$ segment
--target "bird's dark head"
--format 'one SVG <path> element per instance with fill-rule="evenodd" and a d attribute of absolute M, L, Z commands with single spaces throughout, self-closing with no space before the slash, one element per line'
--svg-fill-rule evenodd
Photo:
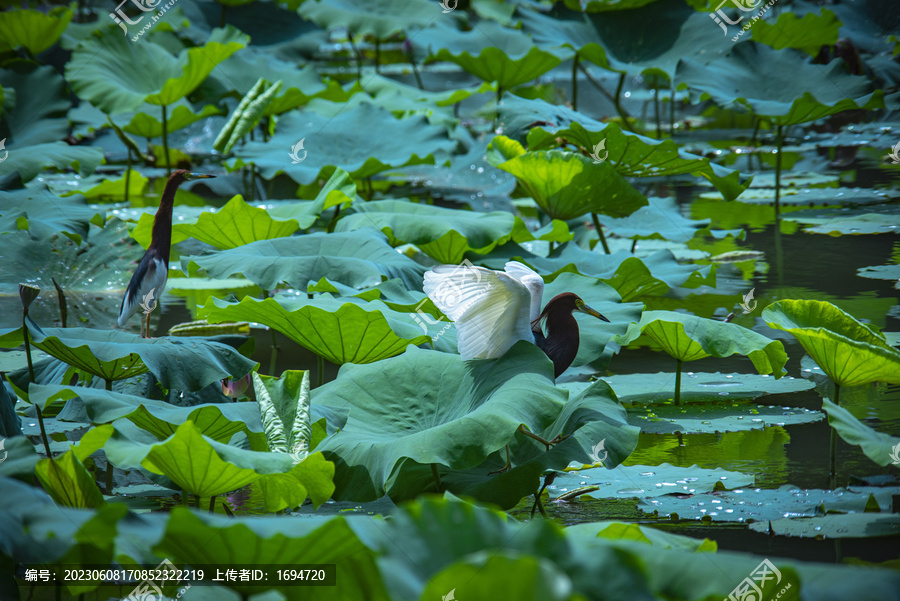
<path fill-rule="evenodd" d="M 562 316 L 571 314 L 576 311 L 587 314 L 600 319 L 604 321 L 609 322 L 607 318 L 594 309 L 588 306 L 580 297 L 573 293 L 569 292 L 565 292 L 556 296 L 548 302 L 543 311 L 541 316 L 551 318 L 557 315 Z"/>
<path fill-rule="evenodd" d="M 217 176 L 193 172 L 183 169 L 179 169 L 174 171 L 169 178 L 169 182 L 179 184 L 185 181 L 190 181 L 200 179 L 214 178 Z"/>

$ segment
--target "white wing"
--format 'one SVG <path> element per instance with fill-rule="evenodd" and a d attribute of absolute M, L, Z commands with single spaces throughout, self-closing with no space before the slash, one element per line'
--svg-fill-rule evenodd
<path fill-rule="evenodd" d="M 496 358 L 502 355 L 518 340 L 535 341 L 530 327 L 531 294 L 527 286 L 510 274 L 473 266 L 441 265 L 431 269 L 424 275 L 424 291 L 440 310 L 455 322 L 458 334 L 458 348 L 463 360 Z"/>
<path fill-rule="evenodd" d="M 535 322 L 540 316 L 542 305 L 542 299 L 544 287 L 544 282 L 540 275 L 525 265 L 516 261 L 505 263 L 505 269 L 506 273 L 518 280 L 527 288 L 531 296 L 529 319 L 531 323 Z"/>

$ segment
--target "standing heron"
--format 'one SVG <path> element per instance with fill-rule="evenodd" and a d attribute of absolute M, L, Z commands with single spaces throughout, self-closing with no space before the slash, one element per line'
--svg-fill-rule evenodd
<path fill-rule="evenodd" d="M 519 261 L 505 263 L 505 271 L 495 271 L 471 265 L 442 265 L 434 267 L 424 274 L 424 291 L 437 307 L 455 323 L 458 335 L 458 349 L 463 360 L 498 358 L 520 340 L 526 340 L 538 346 L 552 360 L 554 367 L 554 378 L 558 378 L 573 362 L 577 354 L 580 340 L 578 325 L 573 315 L 576 311 L 610 322 L 602 314 L 585 304 L 581 298 L 570 292 L 557 295 L 541 310 L 544 283 L 542 277 Z M 519 425 L 520 432 L 548 446 L 560 440 L 547 441 Z M 546 324 L 547 334 L 543 331 L 542 324 Z"/>
<path fill-rule="evenodd" d="M 159 208 L 155 216 L 150 245 L 139 264 L 128 285 L 118 316 L 118 325 L 123 328 L 130 317 L 140 309 L 144 312 L 141 331 L 142 337 L 149 337 L 150 329 L 150 316 L 165 289 L 167 278 L 171 247 L 172 220 L 175 192 L 183 182 L 199 179 L 214 178 L 215 176 L 179 169 L 171 173 L 163 192 Z"/>

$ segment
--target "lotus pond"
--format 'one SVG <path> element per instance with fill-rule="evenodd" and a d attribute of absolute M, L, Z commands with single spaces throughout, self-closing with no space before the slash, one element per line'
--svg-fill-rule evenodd
<path fill-rule="evenodd" d="M 884 1 L 539 0 L 147 0 L 110 6 L 87 2 L 3 2 L 0 30 L 0 599 L 612 600 L 900 600 L 900 302 L 900 7 Z M 573 291 L 610 321 L 579 316 L 580 344 L 574 364 L 557 379 L 544 351 L 524 340 L 496 359 L 462 361 L 453 324 L 422 291 L 425 271 L 440 263 L 502 270 L 511 259 L 533 268 L 545 280 L 545 299 Z M 151 318 L 151 338 L 140 337 L 138 315 L 123 329 L 115 324 L 126 286 L 151 240 L 154 218 L 167 177 L 178 167 L 217 177 L 184 184 L 176 194 L 168 284 Z M 519 429 L 559 442 L 547 448 Z M 167 581 L 157 567 L 184 570 Z"/>

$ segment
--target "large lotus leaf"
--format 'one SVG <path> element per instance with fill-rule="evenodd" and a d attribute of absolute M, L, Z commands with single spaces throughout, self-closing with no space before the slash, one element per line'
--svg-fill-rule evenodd
<path fill-rule="evenodd" d="M 648 407 L 634 407 L 629 410 L 629 423 L 640 428 L 642 433 L 663 434 L 718 434 L 762 430 L 776 426 L 808 424 L 824 420 L 826 416 L 820 411 L 795 407 L 786 407 L 779 405 L 767 405 L 738 404 L 727 400 L 726 396 L 719 397 L 719 402 L 725 404 L 711 403 L 685 411 L 681 405 L 671 405 L 674 376 L 670 377 L 669 392 L 658 396 L 657 402 L 664 404 Z"/>
<path fill-rule="evenodd" d="M 531 343 L 519 342 L 503 358 L 463 363 L 456 355 L 412 348 L 402 355 L 374 365 L 343 366 L 337 379 L 313 391 L 313 403 L 351 410 L 347 422 L 341 431 L 320 443 L 318 449 L 337 464 L 335 498 L 365 501 L 397 493 L 406 498 L 411 489 L 425 489 L 430 483 L 421 481 L 421 470 L 414 470 L 410 462 L 422 465 L 436 464 L 459 470 L 475 467 L 514 439 L 517 428 L 522 424 L 534 432 L 542 432 L 561 411 L 566 394 L 552 385 L 549 359 Z"/>
<path fill-rule="evenodd" d="M 64 78 L 51 66 L 39 66 L 19 63 L 0 71 L 0 87 L 8 92 L 14 89 L 19 100 L 11 110 L 3 110 L 4 135 L 9 135 L 6 144 L 7 150 L 44 143 L 51 143 L 64 139 L 68 133 L 68 123 L 66 113 L 72 105 Z M 29 11 L 0 11 L 0 18 L 20 13 Z"/>
<path fill-rule="evenodd" d="M 334 116 L 328 116 L 308 110 L 288 112 L 279 119 L 277 132 L 266 142 L 250 142 L 235 151 L 236 158 L 229 160 L 227 164 L 231 170 L 253 163 L 265 179 L 272 179 L 280 173 L 285 173 L 297 182 L 305 185 L 314 182 L 324 168 L 334 166 L 346 169 L 355 180 L 364 179 L 391 168 L 420 164 L 434 164 L 434 155 L 452 151 L 456 144 L 447 135 L 446 128 L 428 124 L 426 117 L 419 116 L 397 119 L 389 111 L 369 103 L 361 103 L 353 110 L 340 112 Z M 299 163 L 293 163 L 291 151 L 300 140 L 304 141 L 302 156 L 298 150 Z M 374 146 L 371 140 L 379 140 Z"/>
<path fill-rule="evenodd" d="M 163 388 L 185 391 L 195 391 L 226 377 L 239 378 L 244 376 L 257 364 L 241 355 L 238 351 L 225 344 L 201 339 L 181 338 L 165 338 L 145 339 L 138 335 L 115 330 L 100 330 L 84 328 L 40 328 L 29 319 L 28 328 L 33 346 L 77 368 L 110 381 L 133 377 L 149 371 L 154 374 Z"/>
<path fill-rule="evenodd" d="M 714 230 L 710 228 L 711 219 L 695 220 L 683 217 L 674 198 L 651 198 L 648 206 L 642 207 L 627 217 L 616 219 L 603 214 L 598 216 L 599 222 L 620 238 L 645 239 L 663 239 L 675 242 L 687 242 L 698 235 L 710 235 L 717 239 L 732 236 L 741 239 L 745 238 L 743 230 Z"/>
<path fill-rule="evenodd" d="M 83 196 L 58 197 L 47 188 L 46 183 L 40 186 L 9 191 L 0 191 L 0 232 L 6 233 L 25 229 L 33 240 L 43 240 L 57 233 L 61 232 L 77 243 L 81 243 L 82 238 L 86 237 L 91 223 L 102 225 L 104 218 L 104 212 L 87 206 Z"/>
<path fill-rule="evenodd" d="M 305 2 L 300 11 L 303 16 L 326 29 L 346 27 L 353 36 L 372 36 L 378 40 L 385 40 L 395 33 L 403 33 L 410 29 L 420 29 L 441 16 L 440 7 L 426 0 L 375 0 L 362 4 L 353 0 L 331 0 L 327 2 Z"/>
<path fill-rule="evenodd" d="M 257 241 L 289 236 L 298 230 L 309 228 L 323 211 L 334 206 L 345 206 L 350 204 L 355 197 L 355 185 L 346 172 L 338 168 L 312 202 L 266 202 L 266 208 L 249 205 L 240 194 L 234 197 L 220 209 L 201 213 L 195 217 L 189 216 L 174 223 L 172 227 L 172 242 L 177 243 L 191 237 L 220 249 L 230 249 Z M 143 248 L 148 248 L 151 242 L 153 225 L 155 216 L 149 213 L 142 213 L 131 235 Z"/>
<path fill-rule="evenodd" d="M 766 46 L 754 44 L 738 44 L 729 56 L 712 55 L 700 56 L 679 64 L 677 77 L 702 98 L 710 97 L 722 107 L 746 106 L 776 125 L 793 125 L 810 122 L 842 111 L 859 109 L 872 110 L 884 107 L 882 90 L 873 91 L 869 77 L 846 75 L 844 61 L 836 60 L 828 65 L 816 65 L 809 63 L 803 55 L 791 49 L 776 51 Z"/>
<path fill-rule="evenodd" d="M 557 497 L 584 486 L 599 486 L 598 490 L 588 491 L 584 493 L 595 499 L 610 498 L 651 498 L 671 494 L 690 495 L 717 490 L 723 487 L 728 490 L 752 485 L 755 478 L 751 475 L 719 469 L 703 469 L 696 465 L 688 467 L 678 467 L 665 463 L 657 466 L 632 465 L 628 466 L 620 465 L 614 469 L 592 468 L 558 474 L 548 489 L 551 498 Z M 601 461 L 605 455 L 605 450 L 599 453 Z"/>
<path fill-rule="evenodd" d="M 814 57 L 818 54 L 822 46 L 834 46 L 838 40 L 838 32 L 842 24 L 833 12 L 823 7 L 818 15 L 811 12 L 804 14 L 801 19 L 792 11 L 783 12 L 773 24 L 763 20 L 755 23 L 752 29 L 752 37 L 754 41 L 771 47 L 778 51 L 784 48 L 794 48 L 801 49 Z"/>
<path fill-rule="evenodd" d="M 578 597 L 572 594 L 572 582 L 561 568 L 549 560 L 529 556 L 513 551 L 484 550 L 486 551 L 462 558 L 444 569 L 430 580 L 423 593 L 423 599 L 436 599 L 448 590 L 470 601 L 491 601 L 500 597 L 525 601 L 570 601 Z"/>
<path fill-rule="evenodd" d="M 892 234 L 900 233 L 900 208 L 895 204 L 878 204 L 858 208 L 822 209 L 811 209 L 792 212 L 784 217 L 788 220 L 806 224 L 804 231 L 809 233 L 824 234 L 831 236 L 850 235 Z"/>
<path fill-rule="evenodd" d="M 769 326 L 792 334 L 828 376 L 839 386 L 854 386 L 878 381 L 896 384 L 900 383 L 900 351 L 890 346 L 880 333 L 827 301 L 785 299 L 771 304 L 763 311 L 762 316 Z"/>
<path fill-rule="evenodd" d="M 220 82 L 223 88 L 237 92 L 241 96 L 246 95 L 261 77 L 270 82 L 282 81 L 282 85 L 266 110 L 266 115 L 278 115 L 306 104 L 314 98 L 324 98 L 335 101 L 345 101 L 349 93 L 344 91 L 336 80 L 328 80 L 325 84 L 313 64 L 309 64 L 298 70 L 297 64 L 280 60 L 266 51 L 256 46 L 249 46 L 220 63 L 209 78 Z"/>
<path fill-rule="evenodd" d="M 356 519 L 337 515 L 327 520 L 313 516 L 309 519 L 292 519 L 281 516 L 226 517 L 195 512 L 183 507 L 175 507 L 171 513 L 161 540 L 153 547 L 154 551 L 178 564 L 204 565 L 246 565 L 296 567 L 310 564 L 331 563 L 336 565 L 336 577 L 342 601 L 389 601 L 375 561 L 376 553 L 371 549 L 372 541 L 365 533 L 379 531 L 374 525 L 358 523 Z M 319 587 L 312 587 L 308 597 L 299 593 L 300 589 L 292 584 L 280 590 L 286 595 L 278 599 L 314 599 L 321 595 Z M 241 582 L 234 582 L 230 586 L 246 594 L 248 598 L 260 599 L 258 587 L 241 588 Z M 363 535 L 359 535 L 353 530 L 364 526 Z M 266 588 L 278 588 L 277 584 L 269 583 Z"/>
<path fill-rule="evenodd" d="M 838 406 L 826 398 L 823 398 L 823 409 L 828 415 L 829 424 L 834 428 L 843 440 L 849 444 L 859 446 L 865 455 L 879 465 L 884 466 L 892 463 L 896 465 L 900 462 L 900 438 L 879 432 L 861 422 L 846 409 Z"/>
<path fill-rule="evenodd" d="M 446 27 L 438 27 L 426 30 L 422 35 L 427 36 L 430 53 L 427 61 L 450 61 L 486 82 L 497 82 L 501 89 L 506 90 L 533 80 L 559 65 L 562 60 L 571 54 L 568 50 L 561 49 L 549 52 L 534 46 L 528 36 L 519 31 L 503 27 L 497 23 L 486 21 L 469 31 L 464 32 Z"/>
<path fill-rule="evenodd" d="M 73 16 L 72 10 L 60 7 L 54 9 L 48 14 L 38 11 L 17 9 L 0 12 L 0 52 L 10 51 L 23 47 L 34 56 L 53 46 L 66 28 Z"/>
<path fill-rule="evenodd" d="M 206 497 L 222 494 L 255 483 L 264 490 L 266 510 L 271 512 L 300 505 L 308 495 L 316 507 L 330 497 L 333 490 L 332 479 L 334 466 L 325 460 L 320 453 L 311 454 L 298 465 L 286 454 L 250 451 L 226 445 L 203 436 L 193 422 L 187 420 L 177 428 L 174 434 L 162 442 L 150 443 L 129 439 L 119 427 L 103 448 L 111 463 L 123 469 L 142 467 L 153 473 L 165 476 L 186 492 Z"/>
<path fill-rule="evenodd" d="M 876 266 L 872 266 L 862 267 L 857 270 L 857 274 L 861 277 L 875 279 L 896 280 L 900 285 L 900 265 L 880 265 Z"/>
<path fill-rule="evenodd" d="M 271 376 L 261 376 L 257 373 L 253 373 L 253 382 L 260 413 L 270 451 L 290 454 L 295 462 L 299 462 L 309 454 L 312 435 L 311 430 L 309 371 L 287 370 L 278 378 Z"/>
<path fill-rule="evenodd" d="M 728 357 L 734 354 L 740 354 L 749 357 L 760 374 L 773 374 L 776 379 L 784 375 L 783 367 L 787 361 L 787 355 L 781 342 L 769 338 L 736 324 L 670 311 L 645 311 L 642 315 L 640 326 L 641 333 L 647 336 L 671 356 L 681 361 L 692 361 L 708 357 Z"/>
<path fill-rule="evenodd" d="M 386 279 L 399 278 L 409 289 L 421 289 L 425 268 L 395 250 L 388 244 L 384 235 L 372 229 L 364 229 L 352 232 L 327 234 L 319 233 L 301 236 L 258 241 L 236 248 L 203 255 L 182 257 L 182 268 L 192 275 L 196 268 L 192 264 L 204 269 L 211 278 L 225 278 L 239 273 L 265 290 L 272 290 L 284 282 L 295 288 L 304 290 L 310 281 L 317 282 L 323 277 L 359 288 L 372 286 Z"/>
<path fill-rule="evenodd" d="M 731 374 L 692 372 L 684 372 L 681 384 L 681 399 L 690 402 L 710 402 L 754 400 L 767 395 L 789 394 L 814 388 L 814 384 L 806 379 L 789 377 L 775 379 L 768 375 L 735 373 Z M 610 384 L 620 401 L 624 404 L 642 405 L 664 403 L 670 400 L 676 374 L 660 372 L 658 373 L 622 374 L 603 376 L 603 380 Z M 572 388 L 584 385 L 572 383 L 563 386 Z"/>
<path fill-rule="evenodd" d="M 550 273 L 545 279 L 551 281 L 562 273 L 571 272 L 600 279 L 617 290 L 624 302 L 629 302 L 643 295 L 663 293 L 674 287 L 694 288 L 705 285 L 715 286 L 715 269 L 710 266 L 680 265 L 670 250 L 660 250 L 642 259 L 624 251 L 609 255 L 584 250 L 572 241 L 554 250 L 549 257 L 540 257 L 523 250 L 498 249 L 506 252 L 504 257 L 496 252 L 487 259 L 480 262 L 499 270 L 507 260 L 519 260 L 541 273 Z"/>
<path fill-rule="evenodd" d="M 91 508 L 101 505 L 105 502 L 103 496 L 92 475 L 79 460 L 72 451 L 68 451 L 56 457 L 41 459 L 35 467 L 35 476 L 40 482 L 42 486 L 58 504 L 70 507 Z"/>
<path fill-rule="evenodd" d="M 122 122 L 127 120 L 126 124 L 120 128 L 124 131 L 135 136 L 149 139 L 162 137 L 164 131 L 159 107 L 145 102 L 137 111 L 124 116 L 116 115 L 116 121 Z M 184 99 L 181 99 L 167 109 L 166 132 L 170 133 L 186 127 L 191 124 L 221 112 L 218 108 L 212 105 L 205 105 L 196 113 Z"/>
<path fill-rule="evenodd" d="M 386 200 L 355 204 L 354 212 L 341 218 L 334 230 L 340 232 L 375 226 L 388 236 L 389 243 L 394 247 L 404 243 L 415 244 L 424 252 L 441 263 L 450 264 L 460 263 L 466 252 L 472 251 L 481 254 L 489 252 L 496 246 L 509 240 L 516 224 L 515 217 L 504 210 L 486 213 L 447 208 L 396 200 Z"/>
<path fill-rule="evenodd" d="M 170 105 L 183 98 L 197 87 L 217 65 L 246 44 L 248 38 L 233 28 L 215 31 L 204 46 L 184 49 L 176 58 L 162 46 L 145 39 L 138 43 L 133 43 L 116 28 L 108 28 L 78 45 L 66 67 L 66 75 L 76 94 L 107 113 L 133 112 L 144 102 L 156 105 Z"/>
<path fill-rule="evenodd" d="M 853 538 L 867 539 L 871 537 L 896 536 L 900 533 L 900 515 L 883 515 L 876 513 L 855 513 L 857 514 L 831 515 L 809 518 L 783 518 L 772 520 L 767 523 L 755 523 L 750 525 L 751 530 L 768 535 L 822 539 Z"/>
<path fill-rule="evenodd" d="M 722 36 L 706 14 L 696 13 L 679 0 L 667 0 L 650 3 L 639 0 L 630 0 L 626 2 L 588 2 L 585 15 L 571 11 L 556 9 L 552 17 L 535 15 L 531 11 L 521 10 L 523 27 L 540 45 L 563 44 L 576 49 L 582 57 L 606 69 L 627 73 L 632 76 L 663 73 L 672 81 L 679 60 L 700 52 L 718 54 L 729 51 L 734 45 L 728 37 Z M 591 7 L 608 6 L 610 11 L 599 14 Z"/>
<path fill-rule="evenodd" d="M 513 127 L 509 135 L 526 139 L 530 150 L 541 150 L 557 147 L 562 139 L 587 155 L 593 153 L 598 144 L 602 144 L 597 156 L 605 156 L 604 163 L 610 163 L 623 177 L 651 177 L 690 174 L 705 178 L 718 189 L 726 200 L 734 200 L 749 186 L 750 180 L 742 181 L 738 171 L 714 163 L 709 159 L 686 152 L 671 139 L 657 140 L 622 130 L 617 123 L 604 123 L 562 106 L 551 105 L 539 99 L 531 100 L 507 96 L 501 109 L 501 121 L 507 125 L 511 119 L 520 127 Z"/>
<path fill-rule="evenodd" d="M 262 300 L 246 297 L 239 302 L 227 302 L 211 296 L 201 311 L 211 323 L 240 320 L 260 323 L 276 329 L 302 346 L 335 364 L 375 362 L 402 353 L 409 344 L 422 344 L 429 341 L 429 337 L 424 336 L 409 316 L 392 310 L 379 301 L 366 302 L 356 298 L 337 300 L 326 294 L 313 299 L 275 297 Z"/>
<path fill-rule="evenodd" d="M 514 175 L 522 186 L 544 212 L 554 219 L 570 220 L 590 212 L 601 213 L 614 217 L 626 217 L 647 203 L 647 199 L 630 185 L 608 162 L 597 163 L 579 154 L 556 150 L 523 153 L 496 166 Z"/>
<path fill-rule="evenodd" d="M 204 404 L 195 406 L 179 407 L 166 402 L 147 399 L 137 396 L 93 388 L 53 385 L 41 385 L 33 384 L 28 388 L 32 403 L 45 405 L 57 399 L 79 398 L 92 424 L 107 424 L 119 419 L 127 419 L 159 440 L 164 440 L 173 434 L 179 425 L 187 421 L 192 421 L 201 434 L 219 442 L 228 443 L 237 432 L 244 432 L 248 436 L 252 450 L 266 450 L 258 407 L 252 403 Z"/>
<path fill-rule="evenodd" d="M 32 181 L 43 169 L 54 167 L 59 170 L 73 169 L 83 176 L 93 173 L 103 160 L 103 152 L 101 148 L 82 146 L 71 146 L 65 142 L 52 142 L 17 148 L 10 146 L 6 149 L 14 156 L 9 156 L 0 165 L 0 178 L 4 178 L 14 172 L 18 172 L 19 176 L 23 182 Z"/>
<path fill-rule="evenodd" d="M 389 78 L 374 74 L 359 83 L 364 91 L 371 97 L 371 101 L 399 116 L 404 113 L 422 113 L 429 117 L 431 123 L 443 123 L 452 129 L 458 121 L 454 113 L 454 106 L 475 95 L 490 92 L 496 92 L 496 86 L 485 82 L 477 88 L 447 90 L 434 92 L 421 89 L 413 85 L 407 85 Z M 359 96 L 361 100 L 366 96 Z"/>
<path fill-rule="evenodd" d="M 563 273 L 546 285 L 543 294 L 544 303 L 564 292 L 573 292 L 582 298 L 587 305 L 595 309 L 609 319 L 610 323 L 582 314 L 576 313 L 579 330 L 580 342 L 578 353 L 572 365 L 576 367 L 595 361 L 603 355 L 604 351 L 613 338 L 626 332 L 629 324 L 639 322 L 643 304 L 638 302 L 622 303 L 619 293 L 612 287 L 592 277 L 588 277 L 573 273 Z"/>
<path fill-rule="evenodd" d="M 639 501 L 638 508 L 647 513 L 658 512 L 660 518 L 675 512 L 681 519 L 701 519 L 707 517 L 714 522 L 760 522 L 764 524 L 771 520 L 790 517 L 811 517 L 821 515 L 825 512 L 865 512 L 872 499 L 885 511 L 890 512 L 892 503 L 892 495 L 899 491 L 897 487 L 878 488 L 874 487 L 852 487 L 847 490 L 804 490 L 792 485 L 785 485 L 777 489 L 741 489 L 693 495 L 667 495 Z"/>

